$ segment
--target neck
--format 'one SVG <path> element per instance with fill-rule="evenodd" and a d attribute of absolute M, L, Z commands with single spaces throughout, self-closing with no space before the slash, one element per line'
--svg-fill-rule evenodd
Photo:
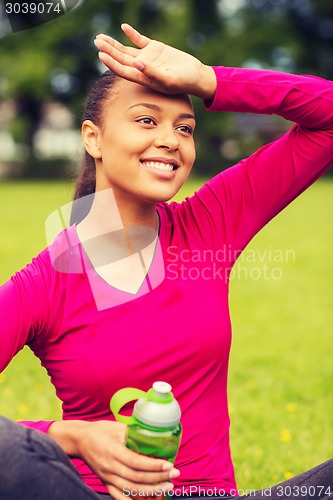
<path fill-rule="evenodd" d="M 89 232 L 91 237 L 98 234 L 103 234 L 134 226 L 141 226 L 150 227 L 157 231 L 158 230 L 159 222 L 155 204 L 142 202 L 138 200 L 122 200 L 120 196 L 116 196 L 112 188 L 96 191 L 93 203 L 90 211 L 86 217 L 79 225 L 83 229 Z"/>
<path fill-rule="evenodd" d="M 150 227 L 157 230 L 159 225 L 158 217 L 156 209 L 156 205 L 153 203 L 138 203 L 135 201 L 127 201 L 125 205 L 117 202 L 118 210 L 124 227 L 135 226 L 143 226 Z"/>

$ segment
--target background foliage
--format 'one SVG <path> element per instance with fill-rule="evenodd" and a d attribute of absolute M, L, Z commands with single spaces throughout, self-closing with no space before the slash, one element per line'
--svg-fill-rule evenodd
<path fill-rule="evenodd" d="M 190 52 L 206 63 L 234 66 L 264 67 L 295 72 L 312 73 L 333 79 L 333 4 L 331 0 L 101 0 L 83 0 L 79 6 L 60 18 L 26 31 L 11 35 L 6 27 L 3 10 L 0 16 L 0 99 L 13 98 L 17 106 L 17 113 L 11 128 L 16 140 L 28 145 L 30 158 L 25 160 L 25 175 L 41 175 L 41 162 L 35 157 L 33 140 L 42 118 L 43 103 L 50 99 L 64 102 L 74 115 L 79 126 L 82 104 L 91 83 L 98 75 L 102 69 L 98 61 L 93 43 L 94 35 L 104 31 L 124 42 L 124 38 L 119 26 L 125 19 L 150 37 L 156 38 Z M 197 167 L 199 172 L 211 172 L 233 163 L 263 143 L 276 137 L 281 131 L 281 122 L 253 119 L 247 126 L 235 116 L 207 116 L 201 103 L 195 102 L 199 125 L 197 129 L 198 154 Z M 59 169 L 42 170 L 44 175 L 58 174 Z"/>

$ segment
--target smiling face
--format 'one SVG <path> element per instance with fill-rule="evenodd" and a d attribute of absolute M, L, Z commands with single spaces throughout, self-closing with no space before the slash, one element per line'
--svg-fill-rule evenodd
<path fill-rule="evenodd" d="M 104 106 L 102 127 L 93 127 L 97 149 L 89 149 L 89 141 L 85 141 L 87 150 L 96 160 L 96 191 L 112 187 L 118 203 L 136 200 L 141 203 L 156 203 L 169 200 L 177 193 L 187 179 L 195 159 L 195 147 L 193 137 L 195 122 L 192 105 L 188 96 L 172 96 L 161 94 L 140 85 L 120 79 L 116 84 L 114 91 Z"/>

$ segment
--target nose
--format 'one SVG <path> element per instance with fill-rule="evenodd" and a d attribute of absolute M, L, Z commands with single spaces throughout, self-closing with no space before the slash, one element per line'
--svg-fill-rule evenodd
<path fill-rule="evenodd" d="M 179 146 L 179 139 L 177 133 L 177 131 L 172 127 L 171 127 L 165 126 L 167 127 L 159 128 L 158 133 L 155 139 L 154 143 L 157 148 L 164 148 L 170 150 L 177 150 Z"/>

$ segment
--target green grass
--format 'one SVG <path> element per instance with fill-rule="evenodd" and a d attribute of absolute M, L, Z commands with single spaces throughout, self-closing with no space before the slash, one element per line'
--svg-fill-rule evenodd
<path fill-rule="evenodd" d="M 70 201 L 73 189 L 69 184 L 57 182 L 1 182 L 0 187 L 0 225 L 1 229 L 0 262 L 0 283 L 4 282 L 14 273 L 23 267 L 46 246 L 45 225 L 46 218 L 55 210 L 62 205 Z M 0 375 L 0 413 L 16 420 L 41 419 L 61 418 L 60 404 L 51 385 L 44 369 L 40 367 L 39 361 L 34 357 L 29 349 L 25 348 L 12 362 L 8 368 Z"/>
<path fill-rule="evenodd" d="M 230 288 L 230 297 L 233 328 L 233 345 L 230 367 L 229 395 L 232 426 L 231 431 L 232 449 L 239 488 L 259 488 L 281 481 L 333 456 L 333 429 L 331 423 L 333 400 L 332 326 L 333 322 L 333 252 L 332 248 L 333 178 L 325 178 L 313 186 L 273 221 L 253 240 L 236 266 Z M 72 187 L 63 183 L 5 183 L 0 184 L 0 223 L 2 234 L 0 253 L 1 262 L 0 283 L 24 265 L 45 246 L 44 219 L 54 210 L 70 200 Z M 61 417 L 60 406 L 46 375 L 29 351 L 24 349 L 0 377 L 0 413 L 15 419 L 48 419 Z M 190 194 L 199 184 L 195 179 L 188 182 L 178 198 Z"/>

